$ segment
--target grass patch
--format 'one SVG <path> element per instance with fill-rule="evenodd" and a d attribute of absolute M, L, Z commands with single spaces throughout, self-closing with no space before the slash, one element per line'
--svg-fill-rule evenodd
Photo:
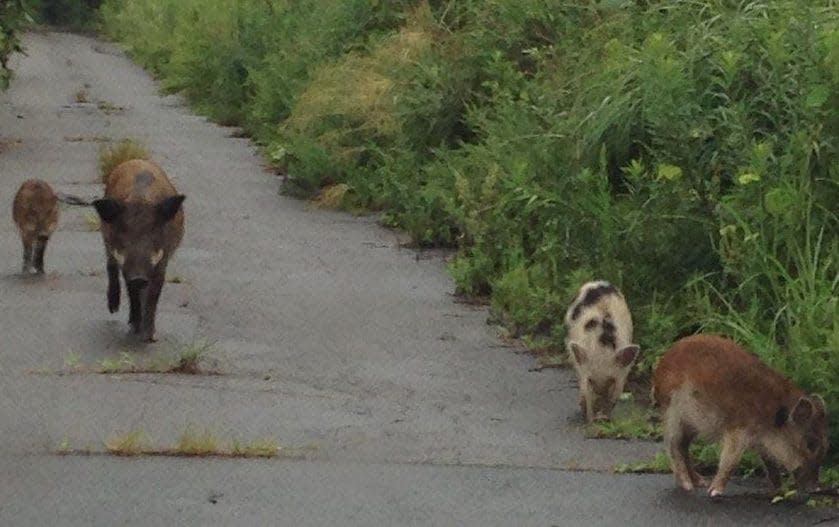
<path fill-rule="evenodd" d="M 75 92 L 74 97 L 74 101 L 81 104 L 90 102 L 88 93 L 86 89 L 82 88 Z"/>
<path fill-rule="evenodd" d="M 101 111 L 107 115 L 111 115 L 116 113 L 120 113 L 126 110 L 124 106 L 116 105 L 109 101 L 101 100 L 97 102 L 97 108 Z"/>
<path fill-rule="evenodd" d="M 691 455 L 697 470 L 703 476 L 711 476 L 716 473 L 719 457 L 719 448 L 717 444 L 695 441 L 691 447 Z M 616 465 L 612 470 L 617 473 L 671 473 L 669 458 L 665 452 L 657 452 L 653 458 L 636 462 Z M 745 453 L 738 466 L 736 474 L 747 478 L 764 475 L 764 468 L 760 457 L 753 451 L 749 450 Z"/>
<path fill-rule="evenodd" d="M 222 453 L 219 442 L 214 435 L 207 430 L 201 432 L 197 432 L 187 429 L 178 439 L 173 451 L 174 455 L 189 456 L 207 456 Z"/>
<path fill-rule="evenodd" d="M 100 231 L 101 226 L 101 222 L 99 216 L 94 212 L 86 212 L 84 216 L 84 220 L 86 226 L 90 232 L 96 232 Z"/>
<path fill-rule="evenodd" d="M 654 418 L 651 411 L 644 412 L 637 410 L 633 415 L 622 417 L 616 417 L 609 421 L 597 422 L 586 425 L 585 430 L 585 436 L 589 438 L 602 438 L 632 440 L 630 439 L 657 441 L 662 440 L 662 430 L 660 425 Z"/>
<path fill-rule="evenodd" d="M 148 456 L 189 457 L 265 458 L 276 458 L 282 456 L 286 458 L 298 458 L 303 456 L 308 449 L 283 449 L 275 439 L 266 438 L 249 441 L 233 440 L 226 445 L 208 429 L 198 432 L 188 427 L 178 438 L 172 447 L 157 447 L 149 445 L 144 433 L 137 429 L 125 433 L 112 435 L 104 441 L 105 451 L 109 455 L 129 457 Z M 72 448 L 68 439 L 64 437 L 54 453 L 61 455 L 91 455 L 97 452 Z"/>
<path fill-rule="evenodd" d="M 120 434 L 109 437 L 104 443 L 108 453 L 119 456 L 133 456 L 140 455 L 147 449 L 144 445 L 144 435 L 142 431 L 138 430 L 133 430 L 124 434 Z"/>
<path fill-rule="evenodd" d="M 317 197 L 310 202 L 315 208 L 338 209 L 342 207 L 345 198 L 350 189 L 349 185 L 341 183 L 339 184 L 331 185 L 321 189 Z"/>
<path fill-rule="evenodd" d="M 217 371 L 202 367 L 202 363 L 213 349 L 213 344 L 205 341 L 196 341 L 191 343 L 175 345 L 169 350 L 160 352 L 150 357 L 130 352 L 122 352 L 116 357 L 105 358 L 92 366 L 83 364 L 80 353 L 72 352 L 67 353 L 64 359 L 64 371 L 57 372 L 59 375 L 68 373 L 123 374 L 173 374 L 196 375 L 222 375 Z M 46 369 L 38 373 L 49 373 Z"/>
<path fill-rule="evenodd" d="M 113 145 L 103 146 L 98 155 L 98 168 L 101 179 L 103 183 L 116 166 L 126 161 L 134 159 L 150 159 L 150 155 L 148 149 L 140 142 L 134 139 L 126 138 Z"/>
<path fill-rule="evenodd" d="M 263 439 L 249 442 L 244 442 L 234 441 L 231 445 L 230 450 L 231 454 L 237 457 L 275 457 L 280 451 L 281 447 L 274 439 Z"/>

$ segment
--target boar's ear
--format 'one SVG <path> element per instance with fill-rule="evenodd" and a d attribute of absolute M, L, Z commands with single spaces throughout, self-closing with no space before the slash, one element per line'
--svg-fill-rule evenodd
<path fill-rule="evenodd" d="M 822 413 L 826 413 L 826 404 L 822 396 L 816 393 L 812 393 L 814 394 L 810 394 L 810 398 L 815 405 L 816 409 L 821 411 Z"/>
<path fill-rule="evenodd" d="M 619 366 L 625 368 L 630 366 L 636 359 L 640 349 L 637 344 L 631 344 L 622 348 L 616 352 L 615 361 Z"/>
<path fill-rule="evenodd" d="M 185 195 L 176 195 L 165 199 L 157 205 L 157 215 L 158 219 L 161 223 L 165 223 L 171 220 L 178 212 L 185 198 Z"/>
<path fill-rule="evenodd" d="M 797 402 L 791 413 L 790 418 L 795 424 L 802 425 L 810 421 L 815 413 L 815 405 L 808 397 L 802 396 Z"/>
<path fill-rule="evenodd" d="M 102 221 L 109 224 L 115 221 L 120 214 L 124 211 L 124 206 L 116 200 L 106 198 L 94 200 L 92 204 L 95 208 Z"/>
<path fill-rule="evenodd" d="M 587 358 L 587 354 L 585 349 L 576 342 L 573 341 L 569 343 L 569 347 L 575 359 L 578 364 L 582 364 L 586 362 Z"/>

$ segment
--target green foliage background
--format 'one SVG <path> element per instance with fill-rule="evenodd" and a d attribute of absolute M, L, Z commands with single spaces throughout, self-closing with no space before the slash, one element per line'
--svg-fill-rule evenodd
<path fill-rule="evenodd" d="M 460 293 L 490 296 L 494 313 L 515 333 L 560 344 L 562 312 L 583 280 L 602 277 L 620 285 L 629 300 L 644 353 L 638 370 L 648 372 L 661 352 L 680 336 L 701 330 L 724 333 L 742 342 L 803 386 L 824 395 L 834 416 L 839 414 L 839 76 L 839 11 L 835 0 L 550 1 L 541 0 L 106 0 L 100 10 L 106 32 L 126 45 L 133 57 L 161 78 L 166 89 L 184 93 L 198 109 L 221 122 L 243 126 L 291 176 L 287 192 L 312 197 L 324 187 L 341 183 L 343 207 L 382 211 L 385 223 L 408 230 L 420 246 L 456 246 L 459 254 L 450 267 Z"/>

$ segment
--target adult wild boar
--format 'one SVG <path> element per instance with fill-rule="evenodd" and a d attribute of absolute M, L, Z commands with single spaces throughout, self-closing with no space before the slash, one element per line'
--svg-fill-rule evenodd
<path fill-rule="evenodd" d="M 59 205 L 57 195 L 48 183 L 39 179 L 30 179 L 23 182 L 15 196 L 13 203 L 13 218 L 19 230 L 23 246 L 22 273 L 26 274 L 32 270 L 40 274 L 44 274 L 44 255 L 47 244 L 57 225 L 59 217 Z"/>
<path fill-rule="evenodd" d="M 105 180 L 105 196 L 93 202 L 101 221 L 101 230 L 106 250 L 108 281 L 107 299 L 109 311 L 113 313 L 118 310 L 120 301 L 119 270 L 123 274 L 129 298 L 129 323 L 134 333 L 138 333 L 146 341 L 155 342 L 155 320 L 157 306 L 165 278 L 167 263 L 182 240 L 184 229 L 184 215 L 182 206 L 185 196 L 177 192 L 162 168 L 150 161 L 136 159 L 126 161 L 115 167 Z"/>
<path fill-rule="evenodd" d="M 579 389 L 579 402 L 582 414 L 587 422 L 610 419 L 612 410 L 623 391 L 628 374 L 639 353 L 639 346 L 633 343 L 633 325 L 630 311 L 622 294 L 615 286 L 605 281 L 592 281 L 582 285 L 575 299 L 568 308 L 565 318 L 566 340 L 569 356 L 577 374 Z"/>
<path fill-rule="evenodd" d="M 671 460 L 671 466 L 678 485 L 687 491 L 707 484 L 696 472 L 689 455 L 690 444 L 696 437 L 721 441 L 720 464 L 707 492 L 712 497 L 723 495 L 726 484 L 744 452 L 750 448 L 756 449 L 764 461 L 769 482 L 776 491 L 781 485 L 780 469 L 785 468 L 792 472 L 800 489 L 806 491 L 817 489 L 820 467 L 828 449 L 826 408 L 823 399 L 815 394 L 806 394 L 783 376 L 760 361 L 756 356 L 729 339 L 711 335 L 696 335 L 680 339 L 663 355 L 654 372 L 653 397 L 662 410 L 665 441 Z"/>

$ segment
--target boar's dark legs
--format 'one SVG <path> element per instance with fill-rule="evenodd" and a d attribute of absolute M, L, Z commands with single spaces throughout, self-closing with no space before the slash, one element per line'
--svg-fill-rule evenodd
<path fill-rule="evenodd" d="M 132 332 L 136 334 L 140 332 L 142 323 L 142 299 L 145 293 L 145 287 L 139 287 L 126 281 L 129 298 L 129 325 L 131 326 Z"/>
<path fill-rule="evenodd" d="M 36 240 L 34 247 L 34 266 L 37 273 L 44 274 L 44 256 L 48 240 L 48 238 L 43 237 Z"/>
<path fill-rule="evenodd" d="M 107 267 L 108 280 L 107 299 L 109 312 L 114 313 L 118 311 L 120 303 L 119 267 L 115 259 L 109 254 L 107 258 L 106 269 Z"/>
<path fill-rule="evenodd" d="M 145 292 L 142 313 L 142 323 L 143 327 L 142 334 L 143 339 L 148 342 L 156 342 L 155 325 L 156 311 L 161 292 L 165 279 L 165 261 L 163 265 L 158 265 L 155 269 L 152 275 Z"/>
<path fill-rule="evenodd" d="M 27 273 L 31 267 L 32 253 L 32 243 L 25 240 L 23 242 L 23 248 L 22 273 Z"/>

